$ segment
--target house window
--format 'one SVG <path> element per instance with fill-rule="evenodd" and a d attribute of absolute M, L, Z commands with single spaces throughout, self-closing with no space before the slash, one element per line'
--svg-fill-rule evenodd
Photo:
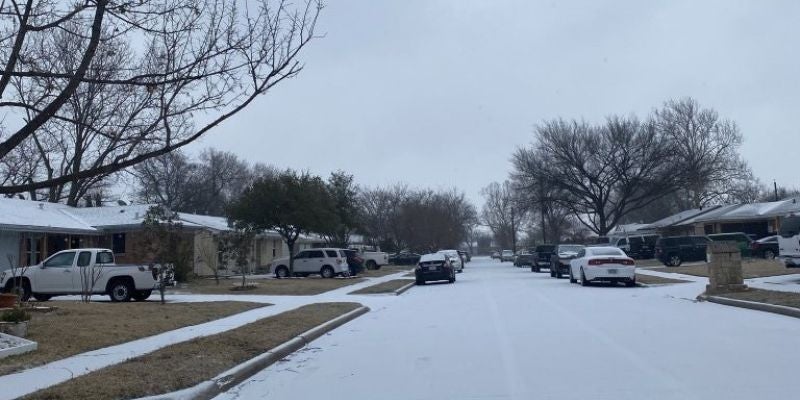
<path fill-rule="evenodd" d="M 42 237 L 28 237 L 25 241 L 25 260 L 27 260 L 27 265 L 34 265 L 40 263 L 42 260 L 41 253 L 44 241 Z M 26 265 L 24 262 L 20 265 Z"/>
<path fill-rule="evenodd" d="M 126 233 L 118 233 L 112 235 L 112 249 L 114 254 L 124 254 L 126 249 Z"/>

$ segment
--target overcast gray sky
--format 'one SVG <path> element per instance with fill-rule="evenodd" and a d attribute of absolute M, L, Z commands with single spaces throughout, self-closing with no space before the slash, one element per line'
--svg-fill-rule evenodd
<path fill-rule="evenodd" d="M 458 187 L 478 205 L 482 204 L 480 189 L 492 181 L 505 179 L 510 170 L 510 156 L 516 147 L 530 143 L 534 124 L 553 117 L 580 118 L 598 122 L 611 113 L 645 115 L 669 98 L 690 96 L 738 123 L 746 139 L 741 151 L 761 181 L 789 186 L 800 186 L 796 163 L 800 146 L 797 117 L 800 74 L 800 1 L 626 1 L 396 0 L 330 0 L 322 13 L 318 33 L 326 35 L 309 46 L 302 57 L 306 67 L 297 78 L 286 82 L 189 148 L 192 153 L 208 146 L 231 151 L 250 161 L 308 170 L 324 177 L 337 168 L 353 173 L 361 185 L 384 185 L 400 181 L 419 187 Z"/>

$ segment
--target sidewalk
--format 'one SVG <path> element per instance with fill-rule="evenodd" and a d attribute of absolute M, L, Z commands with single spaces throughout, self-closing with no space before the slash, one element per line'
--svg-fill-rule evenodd
<path fill-rule="evenodd" d="M 125 343 L 80 354 L 9 375 L 0 376 L 0 400 L 13 399 L 63 382 L 68 380 L 157 350 L 167 346 L 223 332 L 311 303 L 339 301 L 356 301 L 380 305 L 387 300 L 369 296 L 346 295 L 351 291 L 401 277 L 406 271 L 381 277 L 369 278 L 362 282 L 312 296 L 273 296 L 251 295 L 167 295 L 168 302 L 243 301 L 274 304 L 270 306 L 248 311 L 205 323 L 165 332 L 152 336 Z"/>

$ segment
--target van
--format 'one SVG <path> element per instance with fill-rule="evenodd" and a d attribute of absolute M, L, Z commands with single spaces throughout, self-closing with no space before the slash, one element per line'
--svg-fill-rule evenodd
<path fill-rule="evenodd" d="M 800 216 L 792 216 L 784 217 L 781 221 L 778 238 L 779 256 L 783 261 L 787 268 L 800 268 Z"/>

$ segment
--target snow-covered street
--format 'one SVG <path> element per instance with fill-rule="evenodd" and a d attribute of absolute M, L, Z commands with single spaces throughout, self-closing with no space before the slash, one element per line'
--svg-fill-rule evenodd
<path fill-rule="evenodd" d="M 284 361 L 261 372 L 218 399 L 616 399 L 779 399 L 796 398 L 796 370 L 800 357 L 800 320 L 783 316 L 694 301 L 705 285 L 701 282 L 643 288 L 607 287 L 582 287 L 522 268 L 484 258 L 475 258 L 454 285 L 434 284 L 414 288 L 399 297 L 375 297 L 364 301 L 373 311 L 328 334 Z"/>

